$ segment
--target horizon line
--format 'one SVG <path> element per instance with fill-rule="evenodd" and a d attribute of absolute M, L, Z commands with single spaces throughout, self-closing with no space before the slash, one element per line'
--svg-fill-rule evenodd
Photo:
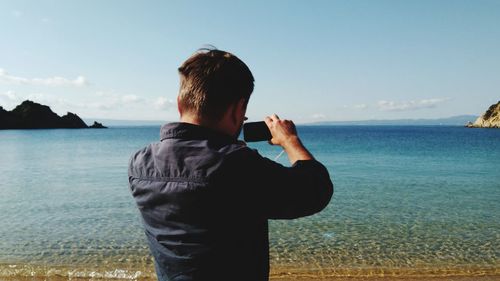
<path fill-rule="evenodd" d="M 473 121 L 480 116 L 481 115 L 467 114 L 462 114 L 460 115 L 455 115 L 447 117 L 431 118 L 410 118 L 388 119 L 371 119 L 349 120 L 314 120 L 303 122 L 295 122 L 298 124 L 310 124 L 333 123 L 339 123 L 362 122 L 386 122 L 419 121 L 433 121 L 464 118 L 468 118 L 475 119 L 469 121 Z M 98 121 L 103 120 L 114 122 L 123 122 L 142 123 L 140 122 L 148 123 L 152 123 L 163 124 L 173 122 L 181 122 L 178 120 L 174 120 L 134 119 L 123 119 L 107 118 L 87 117 L 83 117 L 81 119 Z"/>

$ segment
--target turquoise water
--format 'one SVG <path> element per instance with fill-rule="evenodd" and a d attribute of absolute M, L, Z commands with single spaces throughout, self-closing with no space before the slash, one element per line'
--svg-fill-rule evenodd
<path fill-rule="evenodd" d="M 339 126 L 302 126 L 298 130 L 306 146 L 329 170 L 335 186 L 334 198 L 328 207 L 317 215 L 292 221 L 272 221 L 270 227 L 272 270 L 289 269 L 296 271 L 314 270 L 342 275 L 357 274 L 393 274 L 415 272 L 430 274 L 499 274 L 500 268 L 500 130 L 470 129 L 459 127 Z M 0 276 L 33 275 L 49 275 L 134 278 L 153 275 L 152 265 L 137 211 L 128 188 L 127 163 L 131 154 L 145 145 L 158 139 L 159 127 L 123 127 L 104 130 L 20 130 L 0 131 Z M 273 159 L 282 151 L 265 143 L 251 144 L 265 156 Z M 277 161 L 289 165 L 285 154 Z"/>

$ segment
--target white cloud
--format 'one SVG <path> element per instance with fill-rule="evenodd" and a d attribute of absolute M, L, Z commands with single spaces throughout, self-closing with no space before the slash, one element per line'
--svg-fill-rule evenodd
<path fill-rule="evenodd" d="M 99 91 L 95 93 L 96 96 L 101 97 L 108 97 L 112 95 L 110 92 L 100 91 Z"/>
<path fill-rule="evenodd" d="M 367 104 L 356 104 L 354 105 L 343 105 L 342 108 L 347 109 L 365 109 L 369 107 Z"/>
<path fill-rule="evenodd" d="M 29 100 L 46 105 L 53 106 L 57 103 L 58 103 L 62 100 L 55 97 L 55 96 L 42 93 L 30 93 L 32 94 L 28 94 L 25 99 Z"/>
<path fill-rule="evenodd" d="M 176 102 L 165 97 L 151 98 L 147 98 L 132 94 L 121 95 L 112 91 L 101 91 L 94 93 L 98 98 L 97 102 L 90 103 L 85 106 L 92 108 L 96 108 L 100 110 L 104 110 L 108 111 L 118 109 L 129 108 L 133 107 L 137 109 L 138 108 L 144 108 L 146 111 L 149 107 L 149 110 L 154 109 L 164 111 L 169 110 L 175 106 Z"/>
<path fill-rule="evenodd" d="M 125 95 L 121 97 L 121 101 L 124 103 L 133 103 L 138 102 L 142 100 L 143 99 L 135 95 Z"/>
<path fill-rule="evenodd" d="M 10 91 L 8 91 L 4 93 L 0 93 L 0 97 L 4 99 L 11 100 L 9 101 L 13 101 L 17 100 L 17 97 L 14 91 L 8 90 Z"/>
<path fill-rule="evenodd" d="M 100 91 L 95 94 L 98 98 L 99 96 L 99 100 L 100 101 L 88 104 L 88 106 L 104 110 L 110 110 L 115 108 L 133 105 L 137 105 L 144 104 L 147 100 L 147 99 L 131 94 L 122 95 L 118 94 L 113 91 Z"/>
<path fill-rule="evenodd" d="M 437 105 L 449 100 L 449 98 L 434 98 L 432 99 L 425 99 L 414 101 L 406 101 L 402 102 L 390 101 L 380 100 L 377 104 L 378 109 L 384 111 L 409 111 L 422 109 L 427 108 L 435 108 Z"/>
<path fill-rule="evenodd" d="M 106 111 L 111 110 L 117 107 L 117 104 L 113 103 L 101 103 L 97 102 L 99 103 L 95 103 L 84 105 L 83 105 L 84 107 L 93 108 L 91 107 L 97 108 L 97 109 Z"/>
<path fill-rule="evenodd" d="M 165 97 L 159 97 L 155 100 L 154 104 L 157 109 L 162 110 L 168 110 L 175 106 L 177 104 L 172 100 L 170 100 Z"/>
<path fill-rule="evenodd" d="M 176 114 L 170 109 L 175 108 L 176 102 L 165 97 L 144 97 L 139 95 L 129 94 L 119 94 L 113 90 L 89 93 L 86 96 L 62 95 L 56 92 L 28 92 L 24 93 L 10 90 L 0 92 L 0 105 L 6 110 L 11 110 L 23 101 L 28 99 L 41 104 L 49 106 L 53 111 L 60 115 L 64 115 L 69 111 L 77 114 L 81 117 L 97 117 L 121 119 L 134 119 L 135 117 L 155 120 L 167 118 L 171 114 Z"/>
<path fill-rule="evenodd" d="M 13 91 L 8 91 L 0 94 L 0 106 L 4 107 L 4 108 L 9 110 L 14 108 L 18 105 L 25 100 L 30 100 L 42 104 L 50 106 L 54 110 L 60 109 L 62 113 L 69 107 L 74 107 L 74 104 L 68 100 L 58 97 L 55 95 L 43 93 L 39 93 L 19 94 Z"/>
<path fill-rule="evenodd" d="M 28 78 L 10 75 L 6 70 L 0 68 L 0 83 L 2 82 L 7 84 L 24 85 L 33 85 L 56 86 L 73 86 L 80 87 L 85 86 L 89 84 L 86 78 L 82 76 L 78 76 L 78 77 L 72 80 L 67 78 L 57 76 L 53 77 L 45 78 Z"/>
<path fill-rule="evenodd" d="M 96 108 L 100 110 L 104 110 L 106 111 L 123 106 L 129 98 L 126 98 L 127 95 L 120 95 L 111 91 L 100 91 L 95 93 L 95 94 L 98 98 L 94 102 L 82 104 L 83 107 L 92 108 Z"/>
<path fill-rule="evenodd" d="M 369 105 L 363 104 L 357 104 L 352 107 L 355 109 L 366 109 L 368 106 Z"/>
<path fill-rule="evenodd" d="M 4 108 L 5 109 L 9 110 L 13 108 L 19 103 L 21 98 L 13 91 L 9 90 L 9 91 L 1 93 L 0 94 L 0 106 Z"/>
<path fill-rule="evenodd" d="M 326 115 L 321 113 L 317 113 L 315 114 L 314 114 L 310 117 L 313 119 L 317 120 L 321 120 L 326 119 Z"/>

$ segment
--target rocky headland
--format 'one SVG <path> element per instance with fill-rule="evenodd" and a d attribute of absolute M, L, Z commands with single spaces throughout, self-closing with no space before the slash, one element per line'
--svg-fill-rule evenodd
<path fill-rule="evenodd" d="M 90 127 L 76 114 L 69 112 L 65 116 L 60 116 L 53 112 L 48 106 L 33 102 L 33 101 L 26 100 L 9 112 L 0 106 L 0 129 L 41 129 L 64 128 L 107 128 L 101 124 L 96 122 Z"/>
<path fill-rule="evenodd" d="M 88 127 L 91 128 L 107 128 L 107 127 L 103 125 L 103 124 L 96 121 L 94 121 L 94 123 L 90 126 Z"/>
<path fill-rule="evenodd" d="M 500 128 L 500 101 L 495 104 L 491 105 L 486 112 L 476 119 L 474 123 L 470 122 L 466 125 L 466 127 L 473 128 Z"/>

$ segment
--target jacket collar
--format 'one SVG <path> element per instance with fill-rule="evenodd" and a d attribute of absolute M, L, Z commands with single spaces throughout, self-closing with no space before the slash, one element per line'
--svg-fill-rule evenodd
<path fill-rule="evenodd" d="M 237 143 L 237 138 L 228 135 L 217 131 L 210 128 L 197 125 L 189 123 L 179 122 L 174 122 L 172 123 L 168 123 L 162 126 L 160 132 L 160 140 L 171 139 L 175 138 L 178 139 L 194 139 L 201 140 L 203 139 L 219 141 L 230 143 Z"/>

